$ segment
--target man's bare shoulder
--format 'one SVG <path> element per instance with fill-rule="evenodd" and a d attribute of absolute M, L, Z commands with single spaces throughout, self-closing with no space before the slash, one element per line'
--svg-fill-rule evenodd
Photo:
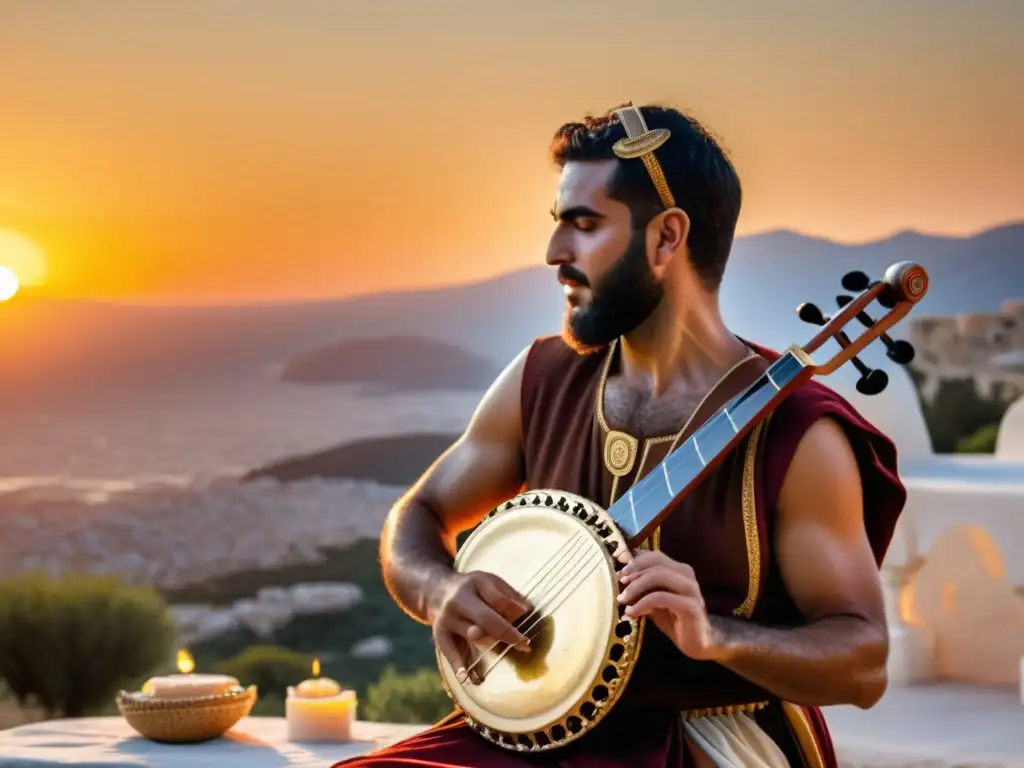
<path fill-rule="evenodd" d="M 794 507 L 797 498 L 827 492 L 856 496 L 872 548 L 879 563 L 887 549 L 908 494 L 899 476 L 897 448 L 892 439 L 866 418 L 846 399 L 829 387 L 812 380 L 792 394 L 774 412 L 768 427 L 768 443 L 765 454 L 766 492 L 772 505 Z"/>

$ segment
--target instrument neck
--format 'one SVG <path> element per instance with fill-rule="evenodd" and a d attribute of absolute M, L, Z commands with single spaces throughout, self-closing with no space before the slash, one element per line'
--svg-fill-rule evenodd
<path fill-rule="evenodd" d="M 811 376 L 810 361 L 802 351 L 794 348 L 788 351 L 773 363 L 751 384 L 721 407 L 680 445 L 612 505 L 608 510 L 632 548 L 645 540 L 682 499 L 707 476 L 736 445 L 786 397 Z"/>

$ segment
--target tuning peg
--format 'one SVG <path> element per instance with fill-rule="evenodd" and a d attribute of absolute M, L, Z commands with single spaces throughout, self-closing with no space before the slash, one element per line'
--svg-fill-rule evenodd
<path fill-rule="evenodd" d="M 915 358 L 915 351 L 911 343 L 901 340 L 894 340 L 887 333 L 883 332 L 878 336 L 886 347 L 886 356 L 897 364 L 904 365 L 908 364 Z M 873 326 L 876 322 L 864 311 L 857 314 L 857 318 L 864 326 L 869 328 Z M 838 295 L 836 299 L 838 306 L 843 307 L 853 301 L 853 297 L 846 295 Z"/>
<path fill-rule="evenodd" d="M 850 359 L 861 375 L 856 385 L 857 391 L 864 395 L 876 395 L 883 391 L 888 383 L 888 375 L 880 369 L 872 369 L 865 365 L 858 357 L 854 356 Z M 797 314 L 801 321 L 820 326 L 824 326 L 830 320 L 824 314 L 819 307 L 812 303 L 803 303 L 797 309 Z M 838 344 L 844 349 L 850 346 L 851 342 L 847 334 L 840 330 L 833 336 Z M 841 307 L 853 300 L 849 297 L 841 295 L 836 298 Z M 867 325 L 874 325 L 873 320 L 861 311 L 861 321 Z"/>
<path fill-rule="evenodd" d="M 803 303 L 797 309 L 797 313 L 800 320 L 807 323 L 822 326 L 829 322 L 820 309 L 814 303 Z"/>
<path fill-rule="evenodd" d="M 851 361 L 861 375 L 856 385 L 857 391 L 864 395 L 869 396 L 881 393 L 886 387 L 888 383 L 888 376 L 883 370 L 870 368 L 856 356 L 852 356 Z M 845 332 L 839 331 L 834 337 L 838 344 L 844 349 L 852 343 Z"/>
<path fill-rule="evenodd" d="M 859 271 L 851 271 L 843 276 L 841 283 L 845 290 L 859 293 L 865 290 L 869 287 L 870 281 L 869 277 L 863 272 Z"/>
<path fill-rule="evenodd" d="M 888 377 L 884 370 L 878 369 L 871 369 L 864 365 L 858 358 L 855 357 L 851 359 L 862 375 L 857 382 L 856 387 L 857 391 L 866 396 L 872 396 L 881 393 L 886 387 L 888 383 Z"/>
<path fill-rule="evenodd" d="M 887 356 L 894 362 L 901 365 L 909 364 L 915 357 L 915 349 L 910 343 L 902 340 L 892 340 L 886 333 L 880 336 L 887 347 Z"/>
<path fill-rule="evenodd" d="M 887 284 L 878 295 L 876 299 L 881 306 L 886 309 L 893 309 L 899 302 L 899 298 L 895 290 Z"/>

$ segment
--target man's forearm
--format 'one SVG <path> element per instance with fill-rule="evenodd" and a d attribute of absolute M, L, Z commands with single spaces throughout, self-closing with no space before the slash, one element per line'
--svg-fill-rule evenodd
<path fill-rule="evenodd" d="M 384 581 L 391 595 L 402 610 L 421 623 L 430 624 L 434 609 L 447 581 L 453 574 L 453 561 L 454 543 L 443 529 L 439 521 L 426 504 L 413 498 L 403 498 L 392 508 L 382 531 L 380 551 Z"/>
<path fill-rule="evenodd" d="M 857 616 L 835 616 L 816 621 L 806 626 L 791 628 L 771 628 L 740 619 L 711 616 L 711 624 L 721 651 L 719 663 L 784 700 L 795 704 L 825 706 L 849 703 L 864 708 L 873 706 L 885 691 L 888 642 L 886 627 Z"/>

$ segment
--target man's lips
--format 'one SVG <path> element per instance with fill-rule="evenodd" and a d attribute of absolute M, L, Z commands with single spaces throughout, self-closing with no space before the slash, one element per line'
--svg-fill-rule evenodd
<path fill-rule="evenodd" d="M 582 283 L 577 281 L 571 278 L 563 277 L 559 277 L 559 282 L 567 291 L 571 289 L 582 288 L 586 286 Z"/>
<path fill-rule="evenodd" d="M 580 292 L 586 287 L 572 281 L 566 281 L 562 283 L 564 294 L 568 303 L 575 306 L 580 302 L 581 298 Z"/>

